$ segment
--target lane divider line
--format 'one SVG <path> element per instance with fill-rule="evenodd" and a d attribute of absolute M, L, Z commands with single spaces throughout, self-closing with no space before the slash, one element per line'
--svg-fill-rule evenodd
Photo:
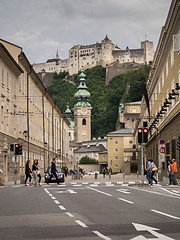
<path fill-rule="evenodd" d="M 50 197 L 54 200 L 56 199 L 54 196 Z"/>
<path fill-rule="evenodd" d="M 89 227 L 88 226 L 79 220 L 75 220 L 75 222 L 81 226 L 81 227 L 85 228 Z"/>
<path fill-rule="evenodd" d="M 151 211 L 165 216 L 175 219 L 178 219 L 179 221 L 180 218 L 166 213 L 152 209 L 151 210 Z"/>
<path fill-rule="evenodd" d="M 60 205 L 59 204 L 59 208 L 62 210 L 66 210 L 66 208 L 64 206 Z"/>
<path fill-rule="evenodd" d="M 134 204 L 134 202 L 121 198 L 117 198 L 120 200 L 126 202 L 130 204 Z"/>
<path fill-rule="evenodd" d="M 69 212 L 66 212 L 67 215 L 72 218 L 75 216 Z"/>
<path fill-rule="evenodd" d="M 112 196 L 112 195 L 105 192 L 103 192 L 99 190 L 89 187 L 87 187 L 87 188 L 100 193 L 108 196 Z"/>
<path fill-rule="evenodd" d="M 61 203 L 57 200 L 55 200 L 53 201 L 57 204 L 59 204 Z"/>
<path fill-rule="evenodd" d="M 97 231 L 93 231 L 93 233 L 97 235 L 99 237 L 105 240 L 110 240 L 112 239 L 104 235 Z"/>
<path fill-rule="evenodd" d="M 50 193 L 45 187 L 44 190 L 47 191 L 45 192 L 49 194 Z"/>
<path fill-rule="evenodd" d="M 180 198 L 180 194 L 175 193 L 177 192 L 172 192 L 166 189 L 162 188 L 159 188 L 167 192 L 176 196 L 179 196 Z M 172 189 L 172 191 L 173 191 L 173 190 Z"/>

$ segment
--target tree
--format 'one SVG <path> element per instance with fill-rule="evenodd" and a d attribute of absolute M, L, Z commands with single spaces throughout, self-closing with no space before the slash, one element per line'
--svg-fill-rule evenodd
<path fill-rule="evenodd" d="M 90 158 L 86 155 L 87 156 L 85 156 L 80 159 L 79 164 L 98 164 L 98 161 L 96 159 Z"/>

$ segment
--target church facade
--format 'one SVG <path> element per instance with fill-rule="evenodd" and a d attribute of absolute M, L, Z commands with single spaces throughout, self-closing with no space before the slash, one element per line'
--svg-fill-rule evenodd
<path fill-rule="evenodd" d="M 113 44 L 111 40 L 106 35 L 105 39 L 100 42 L 102 43 L 97 43 L 89 45 L 76 45 L 72 47 L 69 51 L 69 55 L 68 59 L 60 59 L 57 52 L 56 58 L 47 60 L 47 63 L 39 63 L 32 65 L 36 73 L 50 73 L 68 71 L 70 75 L 76 74 L 82 69 L 86 69 L 94 67 L 98 65 L 102 65 L 104 67 L 108 66 L 108 65 L 116 62 L 120 63 L 131 63 L 144 64 L 148 63 L 153 60 L 154 55 L 153 46 L 153 42 L 146 40 L 141 43 L 141 49 L 129 49 L 128 47 L 124 50 L 120 49 L 117 45 Z"/>

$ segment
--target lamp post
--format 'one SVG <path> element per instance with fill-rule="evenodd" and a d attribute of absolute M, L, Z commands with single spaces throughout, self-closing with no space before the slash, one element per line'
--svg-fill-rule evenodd
<path fill-rule="evenodd" d="M 47 149 L 48 153 L 48 169 L 49 167 L 49 146 L 47 142 L 44 142 L 44 145 L 45 149 L 43 150 Z M 44 172 L 45 170 L 45 165 L 46 167 L 45 160 L 46 162 L 45 154 L 44 156 Z"/>

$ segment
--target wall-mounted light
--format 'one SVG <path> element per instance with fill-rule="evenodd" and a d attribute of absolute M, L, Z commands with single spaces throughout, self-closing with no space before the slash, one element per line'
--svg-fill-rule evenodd
<path fill-rule="evenodd" d="M 23 133 L 23 134 L 25 138 L 28 137 L 28 131 L 26 129 Z"/>

